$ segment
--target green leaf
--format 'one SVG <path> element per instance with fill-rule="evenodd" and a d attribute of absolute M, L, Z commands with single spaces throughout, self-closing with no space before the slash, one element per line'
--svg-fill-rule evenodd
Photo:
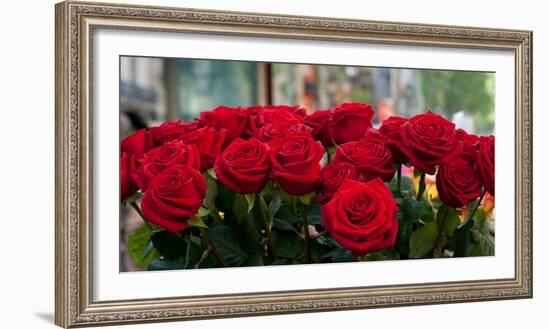
<path fill-rule="evenodd" d="M 186 242 L 185 263 L 185 269 L 192 268 L 199 268 L 202 264 L 205 259 L 203 259 L 203 256 L 207 257 L 209 254 L 205 254 L 205 250 L 209 250 L 206 247 L 202 245 L 201 240 L 198 236 L 190 235 Z"/>
<path fill-rule="evenodd" d="M 474 221 L 469 221 L 462 224 L 457 227 L 454 233 L 455 247 L 455 253 L 456 257 L 462 257 L 469 256 L 474 250 L 476 246 L 476 242 L 473 238 L 471 231 Z"/>
<path fill-rule="evenodd" d="M 327 258 L 327 257 L 331 258 L 331 261 L 335 263 L 342 262 L 350 262 L 357 261 L 357 257 L 353 256 L 351 251 L 350 251 L 339 246 L 334 249 L 326 253 L 321 257 L 323 258 Z"/>
<path fill-rule="evenodd" d="M 269 214 L 269 218 L 272 219 L 273 219 L 275 215 L 278 211 L 280 208 L 282 203 L 282 199 L 281 198 L 277 196 L 270 201 L 268 208 Z"/>
<path fill-rule="evenodd" d="M 217 180 L 218 179 L 216 174 L 213 168 L 209 168 L 211 169 L 206 170 L 206 172 L 209 176 L 215 180 Z"/>
<path fill-rule="evenodd" d="M 197 216 L 200 218 L 204 217 L 210 214 L 212 210 L 202 207 L 198 210 Z"/>
<path fill-rule="evenodd" d="M 308 223 L 308 224 L 313 225 L 321 225 L 322 223 L 321 209 L 319 204 L 312 204 L 308 209 L 307 213 Z"/>
<path fill-rule="evenodd" d="M 179 234 L 166 231 L 161 231 L 156 233 L 151 236 L 151 240 L 155 248 L 160 254 L 166 258 L 175 258 L 184 254 L 186 246 L 184 241 Z"/>
<path fill-rule="evenodd" d="M 273 228 L 283 231 L 294 232 L 298 233 L 297 232 L 296 228 L 292 225 L 280 219 L 276 218 L 274 218 L 273 221 Z"/>
<path fill-rule="evenodd" d="M 424 256 L 430 252 L 434 248 L 438 235 L 438 230 L 436 222 L 431 222 L 425 226 L 414 231 L 411 235 L 409 246 L 409 258 L 420 258 Z"/>
<path fill-rule="evenodd" d="M 442 204 L 438 210 L 436 222 L 437 222 L 438 227 L 441 227 L 444 234 L 448 237 L 452 237 L 456 229 L 460 224 L 460 220 L 457 213 L 455 209 Z"/>
<path fill-rule="evenodd" d="M 185 258 L 183 257 L 177 257 L 179 258 L 171 259 L 161 259 L 159 258 L 154 260 L 149 264 L 147 269 L 150 271 L 163 270 L 171 270 L 184 269 L 185 263 Z"/>
<path fill-rule="evenodd" d="M 244 264 L 246 266 L 260 266 L 264 265 L 264 262 L 262 256 L 258 254 L 253 254 L 247 258 Z"/>
<path fill-rule="evenodd" d="M 374 252 L 376 253 L 372 253 L 367 256 L 367 260 L 370 261 L 388 260 L 388 258 L 381 252 Z"/>
<path fill-rule="evenodd" d="M 146 253 L 151 237 L 154 233 L 147 224 L 143 224 L 140 228 L 133 233 L 128 236 L 128 252 L 136 264 L 137 266 L 141 267 L 145 266 L 159 256 L 156 251 L 147 252 L 147 256 L 145 258 Z"/>
<path fill-rule="evenodd" d="M 245 198 L 247 202 L 248 206 L 247 209 L 247 213 L 251 213 L 249 212 L 253 209 L 256 196 L 257 195 L 253 193 L 251 194 L 245 194 Z"/>
<path fill-rule="evenodd" d="M 224 225 L 214 226 L 210 231 L 208 235 L 210 240 L 216 249 L 226 261 L 226 262 L 232 266 L 240 266 L 245 263 L 249 256 L 246 248 L 239 235 L 239 231 L 231 227 Z"/>
<path fill-rule="evenodd" d="M 187 220 L 187 224 L 192 227 L 195 227 L 208 228 L 208 227 L 203 221 L 200 217 L 195 217 Z"/>
<path fill-rule="evenodd" d="M 297 261 L 292 259 L 284 258 L 280 258 L 279 260 L 273 261 L 271 265 L 284 265 L 301 264 Z"/>
<path fill-rule="evenodd" d="M 141 257 L 142 262 L 147 260 L 150 255 L 154 252 L 156 253 L 156 249 L 155 249 L 152 241 L 150 240 L 144 249 L 143 253 L 142 258 Z M 158 257 L 158 252 L 155 256 L 154 258 Z"/>
<path fill-rule="evenodd" d="M 236 193 L 233 206 L 233 213 L 236 218 L 237 218 L 238 222 L 243 222 L 246 218 L 248 214 L 248 202 L 244 195 Z"/>
<path fill-rule="evenodd" d="M 284 205 L 280 207 L 280 208 L 276 214 L 276 217 L 292 225 L 294 225 L 300 222 L 300 219 L 292 213 L 292 211 L 286 206 Z"/>
<path fill-rule="evenodd" d="M 424 197 L 423 197 L 421 201 L 421 210 L 419 216 L 420 219 L 425 222 L 425 223 L 434 221 L 435 218 L 433 206 L 431 202 L 428 198 Z"/>
<path fill-rule="evenodd" d="M 298 258 L 303 252 L 304 244 L 303 246 L 303 241 L 300 236 L 295 233 L 286 231 L 274 230 L 273 229 L 272 234 L 273 243 L 277 252 L 278 256 L 293 259 Z"/>
<path fill-rule="evenodd" d="M 417 222 L 420 217 L 420 213 L 422 209 L 422 202 L 416 200 L 412 198 L 404 198 L 401 204 L 400 209 L 403 214 L 403 220 L 407 222 L 412 223 Z"/>
<path fill-rule="evenodd" d="M 297 197 L 300 201 L 302 204 L 309 205 L 311 204 L 311 201 L 315 195 L 315 192 L 310 192 L 310 193 L 303 195 L 301 195 Z"/>
<path fill-rule="evenodd" d="M 215 201 L 218 194 L 218 185 L 215 179 L 209 176 L 210 175 L 205 175 L 206 179 L 206 184 L 207 190 L 205 198 L 203 202 L 203 206 L 208 209 L 213 210 L 216 208 L 215 205 Z"/>
<path fill-rule="evenodd" d="M 480 238 L 480 245 L 482 252 L 483 256 L 494 256 L 495 252 L 494 237 L 491 235 L 487 233 L 481 233 Z"/>
<path fill-rule="evenodd" d="M 235 199 L 238 194 L 234 191 L 229 188 L 225 185 L 219 182 L 218 183 L 217 188 L 218 192 L 215 200 L 216 209 L 225 213 L 231 212 L 235 202 Z"/>

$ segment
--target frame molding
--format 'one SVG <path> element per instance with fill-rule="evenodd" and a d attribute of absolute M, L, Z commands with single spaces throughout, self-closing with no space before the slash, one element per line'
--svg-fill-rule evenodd
<path fill-rule="evenodd" d="M 106 4 L 66 1 L 56 5 L 56 60 L 55 103 L 56 137 L 55 159 L 56 202 L 55 253 L 56 263 L 55 324 L 65 327 L 196 319 L 386 307 L 523 298 L 532 298 L 532 32 L 526 31 L 325 18 L 197 10 L 191 9 Z M 516 233 L 515 278 L 509 279 L 383 286 L 239 294 L 196 297 L 186 297 L 98 302 L 92 300 L 91 250 L 93 158 L 92 149 L 92 125 L 93 111 L 91 101 L 92 36 L 95 29 L 118 29 L 142 31 L 162 31 L 294 39 L 322 40 L 485 49 L 509 50 L 515 52 L 516 94 L 515 114 L 516 126 L 515 150 L 516 158 L 516 211 L 515 215 Z"/>

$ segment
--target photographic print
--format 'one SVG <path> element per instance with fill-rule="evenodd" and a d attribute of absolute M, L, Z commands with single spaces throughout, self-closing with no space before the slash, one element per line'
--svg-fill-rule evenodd
<path fill-rule="evenodd" d="M 210 268 L 407 260 L 412 259 L 493 256 L 495 252 L 495 72 L 311 64 L 126 56 L 120 57 L 120 271 L 190 270 Z"/>

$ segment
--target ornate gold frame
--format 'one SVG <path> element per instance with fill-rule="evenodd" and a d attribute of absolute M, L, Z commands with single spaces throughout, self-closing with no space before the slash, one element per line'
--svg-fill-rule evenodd
<path fill-rule="evenodd" d="M 520 298 L 532 298 L 532 32 L 525 31 L 383 22 L 231 12 L 207 11 L 191 9 L 151 7 L 66 1 L 56 5 L 56 272 L 55 324 L 66 327 L 175 320 L 182 320 L 351 309 Z M 516 207 L 515 220 L 515 277 L 511 279 L 385 286 L 311 290 L 161 299 L 93 302 L 91 293 L 92 161 L 92 119 L 91 94 L 93 90 L 90 81 L 92 34 L 97 28 L 198 33 L 281 38 L 344 41 L 467 48 L 508 50 L 514 52 L 516 77 L 515 106 Z"/>

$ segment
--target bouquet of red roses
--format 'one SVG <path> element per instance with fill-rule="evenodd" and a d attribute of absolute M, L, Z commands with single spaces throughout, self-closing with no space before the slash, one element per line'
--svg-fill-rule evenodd
<path fill-rule="evenodd" d="M 145 223 L 128 238 L 128 250 L 136 263 L 151 270 L 287 264 L 320 263 L 370 260 L 494 255 L 494 226 L 490 214 L 494 191 L 494 136 L 475 136 L 455 127 L 453 123 L 431 111 L 411 118 L 388 117 L 377 130 L 372 126 L 373 106 L 363 103 L 344 103 L 330 109 L 317 111 L 310 115 L 298 106 L 219 107 L 202 113 L 195 122 L 165 122 L 159 126 L 137 131 L 121 141 L 120 176 L 121 202 L 136 209 Z"/>

